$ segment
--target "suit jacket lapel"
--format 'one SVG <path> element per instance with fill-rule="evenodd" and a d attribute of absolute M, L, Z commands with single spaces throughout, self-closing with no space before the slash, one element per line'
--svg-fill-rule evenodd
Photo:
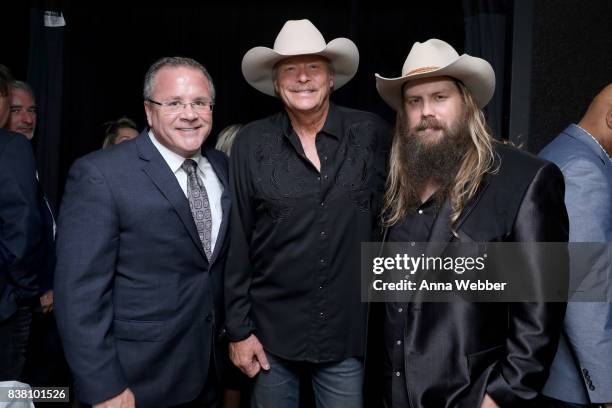
<path fill-rule="evenodd" d="M 207 258 L 202 245 L 190 210 L 189 203 L 176 178 L 161 155 L 155 148 L 149 138 L 147 129 L 140 134 L 136 140 L 140 157 L 144 161 L 143 170 L 150 178 L 165 198 L 171 203 L 189 234 L 192 240 L 204 258 Z"/>
<path fill-rule="evenodd" d="M 214 148 L 206 146 L 203 151 L 203 155 L 207 157 L 215 173 L 223 186 L 223 192 L 221 198 L 222 218 L 214 250 L 212 255 L 211 264 L 215 260 L 222 249 L 227 234 L 231 204 L 227 168 L 217 160 L 215 155 L 208 153 Z"/>

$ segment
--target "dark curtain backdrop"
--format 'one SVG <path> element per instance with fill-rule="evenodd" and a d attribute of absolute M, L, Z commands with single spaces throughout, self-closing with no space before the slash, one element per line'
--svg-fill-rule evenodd
<path fill-rule="evenodd" d="M 34 146 L 40 179 L 48 199 L 57 207 L 60 178 L 60 149 L 63 96 L 64 27 L 48 27 L 44 26 L 44 9 L 32 9 L 30 15 L 30 41 L 27 76 L 27 81 L 35 91 L 38 118 Z"/>
<path fill-rule="evenodd" d="M 494 96 L 484 110 L 488 123 L 495 136 L 501 139 L 507 139 L 509 118 L 508 111 L 509 101 L 508 94 L 510 87 L 510 74 L 512 42 L 512 0 L 463 0 L 463 10 L 465 18 L 465 52 L 471 55 L 478 56 L 492 63 L 496 76 L 496 87 Z"/>
<path fill-rule="evenodd" d="M 271 46 L 284 21 L 288 19 L 309 18 L 321 29 L 327 41 L 344 35 L 355 41 L 361 53 L 360 67 L 355 79 L 332 96 L 337 103 L 376 112 L 392 123 L 395 114 L 377 97 L 373 75 L 376 71 L 387 76 L 399 75 L 402 64 L 413 42 L 435 37 L 448 41 L 460 51 L 482 56 L 493 62 L 497 76 L 497 92 L 486 114 L 497 136 L 510 138 L 531 152 L 536 152 L 569 123 L 578 120 L 594 94 L 610 81 L 610 10 L 612 3 L 608 0 L 564 0 L 557 2 L 522 0 L 464 0 L 456 2 L 406 2 L 354 0 L 322 1 L 295 4 L 288 2 L 215 2 L 198 7 L 160 8 L 109 5 L 99 2 L 88 7 L 77 7 L 75 2 L 47 0 L 20 4 L 8 3 L 0 10 L 0 62 L 10 67 L 16 78 L 32 81 L 41 109 L 34 145 L 45 190 L 54 203 L 58 204 L 69 167 L 76 158 L 101 147 L 103 122 L 125 115 L 134 119 L 141 127 L 145 126 L 141 96 L 142 78 L 149 65 L 161 56 L 184 55 L 196 58 L 209 67 L 219 92 L 211 143 L 219 131 L 229 124 L 247 122 L 280 109 L 279 102 L 250 88 L 241 76 L 240 64 L 246 50 L 258 45 Z M 41 13 L 48 9 L 62 10 L 68 25 L 62 29 L 43 28 Z"/>
<path fill-rule="evenodd" d="M 556 0 L 555 2 L 538 1 L 533 16 L 533 47 L 531 51 L 532 63 L 529 126 L 529 133 L 523 142 L 530 151 L 538 152 L 553 138 L 571 123 L 577 123 L 585 112 L 593 97 L 612 81 L 612 0 Z"/>
<path fill-rule="evenodd" d="M 142 127 L 146 126 L 141 97 L 143 76 L 150 64 L 161 56 L 180 55 L 192 57 L 206 65 L 213 77 L 218 94 L 210 143 L 215 141 L 217 133 L 229 124 L 248 122 L 279 110 L 281 106 L 276 99 L 257 92 L 244 81 L 240 66 L 244 52 L 255 46 L 271 46 L 286 19 L 308 18 L 320 29 L 327 41 L 340 37 L 348 37 L 357 44 L 361 57 L 359 70 L 352 82 L 333 94 L 332 99 L 338 104 L 377 112 L 390 122 L 395 121 L 394 112 L 383 103 L 375 89 L 374 72 L 388 76 L 399 76 L 402 65 L 413 43 L 433 37 L 444 39 L 463 52 L 465 35 L 462 2 L 449 3 L 432 11 L 432 4 L 419 2 L 401 3 L 380 1 L 340 0 L 301 2 L 216 2 L 198 7 L 164 8 L 142 8 L 126 3 L 120 7 L 99 2 L 95 7 L 77 7 L 75 2 L 48 2 L 46 7 L 15 6 L 14 15 L 22 16 L 9 22 L 16 28 L 1 28 L 2 32 L 20 32 L 0 61 L 10 66 L 16 77 L 32 80 L 41 105 L 38 135 L 37 157 L 45 173 L 42 177 L 47 194 L 58 204 L 69 168 L 75 159 L 102 146 L 103 122 L 125 115 L 133 119 Z M 43 28 L 41 18 L 42 11 L 50 8 L 63 11 L 67 26 L 60 30 Z M 46 133 L 53 126 L 55 134 Z"/>
<path fill-rule="evenodd" d="M 164 8 L 141 8 L 125 2 L 119 6 L 97 2 L 78 8 L 75 3 L 62 0 L 3 5 L 0 14 L 0 62 L 10 67 L 16 78 L 30 80 L 39 99 L 40 112 L 35 148 L 44 188 L 57 206 L 68 170 L 76 158 L 101 147 L 104 122 L 126 115 L 145 127 L 141 93 L 143 76 L 149 65 L 161 56 L 180 55 L 192 57 L 206 65 L 214 78 L 218 96 L 210 142 L 214 143 L 217 133 L 229 124 L 248 122 L 282 109 L 278 101 L 254 90 L 243 79 L 240 66 L 244 52 L 255 46 L 271 46 L 284 21 L 291 19 L 309 18 L 322 32 L 327 41 L 342 36 L 352 39 L 358 46 L 361 56 L 359 71 L 349 84 L 333 94 L 332 99 L 338 104 L 376 112 L 392 124 L 395 113 L 385 105 L 376 93 L 374 75 L 397 76 L 413 43 L 435 37 L 449 42 L 461 53 L 466 52 L 489 59 L 497 72 L 497 92 L 486 113 L 496 135 L 509 138 L 535 153 L 569 123 L 578 120 L 594 94 L 610 81 L 611 50 L 610 19 L 612 3 L 608 0 L 466 0 L 450 2 L 339 0 L 317 0 L 301 3 L 288 1 L 264 2 L 246 1 L 204 2 L 198 7 Z M 42 12 L 47 9 L 62 10 L 67 24 L 63 29 L 48 29 L 41 24 Z M 381 396 L 380 377 L 370 381 L 371 398 Z M 380 343 L 380 331 L 375 328 L 369 333 Z"/>

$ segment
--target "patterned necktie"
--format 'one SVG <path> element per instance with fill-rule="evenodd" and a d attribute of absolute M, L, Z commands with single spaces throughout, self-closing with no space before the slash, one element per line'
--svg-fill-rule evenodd
<path fill-rule="evenodd" d="M 196 225 L 197 231 L 207 257 L 210 261 L 212 255 L 211 246 L 212 216 L 208 196 L 205 188 L 197 173 L 197 163 L 191 159 L 186 159 L 180 167 L 187 173 L 187 194 L 192 215 Z"/>

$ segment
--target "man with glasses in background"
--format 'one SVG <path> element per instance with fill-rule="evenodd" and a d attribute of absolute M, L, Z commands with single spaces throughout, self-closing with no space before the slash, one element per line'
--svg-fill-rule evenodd
<path fill-rule="evenodd" d="M 201 148 L 210 133 L 215 92 L 211 77 L 202 65 L 190 58 L 161 58 L 151 66 L 145 77 L 144 104 L 149 127 L 136 138 L 109 149 L 92 153 L 78 160 L 71 169 L 61 209 L 58 237 L 58 262 L 56 272 L 56 313 L 67 357 L 75 377 L 76 394 L 79 399 L 96 407 L 123 407 L 216 406 L 218 384 L 214 341 L 220 314 L 222 274 L 227 242 L 226 235 L 230 203 L 227 193 L 227 163 L 224 155 L 210 147 Z"/>

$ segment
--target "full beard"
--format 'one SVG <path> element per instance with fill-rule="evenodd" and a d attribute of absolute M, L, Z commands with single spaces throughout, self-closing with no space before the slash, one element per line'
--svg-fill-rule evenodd
<path fill-rule="evenodd" d="M 408 209 L 412 212 L 422 204 L 420 194 L 428 184 L 432 183 L 438 187 L 434 197 L 436 207 L 440 208 L 448 196 L 454 184 L 456 176 L 465 155 L 472 144 L 466 119 L 464 116 L 449 127 L 433 118 L 425 119 L 412 128 L 405 119 L 398 130 L 403 141 L 403 169 L 405 173 L 407 182 L 406 189 Z M 424 142 L 419 132 L 429 127 L 442 132 L 438 140 L 430 143 Z"/>

